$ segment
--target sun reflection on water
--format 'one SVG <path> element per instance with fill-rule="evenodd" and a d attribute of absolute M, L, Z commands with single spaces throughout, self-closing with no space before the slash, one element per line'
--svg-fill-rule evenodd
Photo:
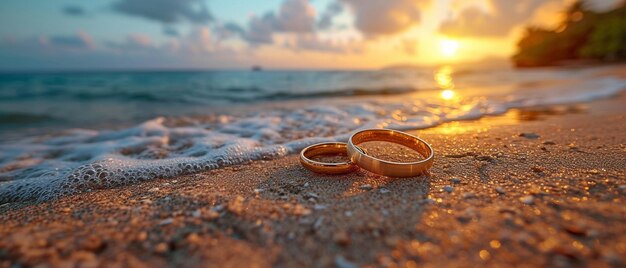
<path fill-rule="evenodd" d="M 436 71 L 434 75 L 434 78 L 439 87 L 443 89 L 449 89 L 454 88 L 454 85 L 452 77 L 453 70 L 452 67 L 448 66 L 443 66 Z"/>
<path fill-rule="evenodd" d="M 440 93 L 440 97 L 445 100 L 451 100 L 455 98 L 456 92 L 453 90 L 455 86 L 452 78 L 453 70 L 451 66 L 443 66 L 436 71 L 434 75 L 434 79 L 437 84 L 442 90 Z"/>

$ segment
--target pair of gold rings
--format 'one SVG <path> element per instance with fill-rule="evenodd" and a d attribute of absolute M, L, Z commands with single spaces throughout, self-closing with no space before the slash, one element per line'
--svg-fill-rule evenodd
<path fill-rule="evenodd" d="M 411 177 L 419 175 L 423 173 L 432 167 L 434 159 L 434 152 L 431 146 L 423 140 L 413 135 L 399 131 L 386 129 L 367 129 L 355 133 L 349 138 L 348 143 L 334 142 L 316 144 L 305 148 L 301 151 L 300 158 L 301 164 L 306 168 L 316 173 L 329 174 L 339 174 L 348 173 L 354 171 L 359 167 L 374 173 L 390 177 Z M 357 145 L 370 141 L 383 141 L 395 143 L 406 146 L 420 154 L 424 159 L 411 162 L 397 162 L 389 161 L 377 158 L 368 154 Z M 323 155 L 346 155 L 350 160 L 349 162 L 329 163 L 321 162 L 312 160 L 313 157 Z"/>

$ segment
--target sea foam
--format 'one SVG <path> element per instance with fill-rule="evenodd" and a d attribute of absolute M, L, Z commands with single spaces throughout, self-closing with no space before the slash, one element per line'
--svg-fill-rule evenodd
<path fill-rule="evenodd" d="M 273 110 L 264 110 L 244 115 L 225 114 L 191 117 L 155 118 L 133 127 L 119 130 L 99 130 L 71 129 L 58 136 L 28 138 L 0 145 L 0 191 L 0 203 L 28 200 L 47 200 L 60 196 L 125 185 L 160 178 L 167 178 L 265 159 L 275 159 L 294 153 L 311 144 L 327 141 L 346 141 L 350 134 L 357 130 L 368 128 L 390 128 L 403 130 L 428 128 L 445 122 L 477 118 L 487 115 L 499 114 L 513 108 L 581 102 L 615 95 L 626 87 L 626 80 L 608 77 L 588 79 L 581 78 L 543 87 L 492 89 L 488 95 L 484 93 L 472 95 L 475 89 L 458 90 L 459 97 L 453 100 L 444 100 L 435 95 L 414 94 L 399 98 L 361 98 L 337 103 L 304 105 L 300 108 Z"/>

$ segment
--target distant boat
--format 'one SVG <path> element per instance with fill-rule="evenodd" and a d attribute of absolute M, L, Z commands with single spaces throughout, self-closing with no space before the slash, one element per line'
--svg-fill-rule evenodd
<path fill-rule="evenodd" d="M 261 66 L 255 65 L 251 67 L 252 71 L 262 71 L 263 69 Z"/>

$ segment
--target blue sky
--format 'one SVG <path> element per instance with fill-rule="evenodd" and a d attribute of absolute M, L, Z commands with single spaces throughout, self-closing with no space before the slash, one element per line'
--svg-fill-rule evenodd
<path fill-rule="evenodd" d="M 44 1 L 26 0 L 3 0 L 0 4 L 0 36 L 11 35 L 17 37 L 23 37 L 56 34 L 72 34 L 81 29 L 89 31 L 94 38 L 112 40 L 123 38 L 123 33 L 146 33 L 157 39 L 163 38 L 163 26 L 150 20 L 120 14 L 111 9 L 111 1 L 48 0 Z M 250 14 L 261 14 L 276 9 L 280 4 L 281 0 L 245 1 L 212 0 L 204 1 L 211 11 L 225 21 L 232 21 L 242 25 L 246 23 Z M 85 14 L 81 16 L 69 16 L 62 11 L 68 7 L 79 7 L 83 9 Z M 322 7 L 329 1 L 323 0 L 312 1 L 313 5 Z M 188 25 L 175 25 L 174 28 L 184 28 Z"/>
<path fill-rule="evenodd" d="M 248 68 L 252 65 L 262 65 L 270 68 L 327 69 L 341 68 L 346 69 L 377 68 L 394 63 L 434 64 L 481 60 L 487 58 L 505 58 L 514 52 L 515 42 L 529 23 L 551 28 L 558 23 L 558 13 L 572 1 L 564 0 L 384 0 L 265 0 L 261 1 L 207 0 L 113 0 L 91 1 L 65 0 L 2 0 L 0 4 L 0 70 L 50 69 L 143 69 Z M 615 5 L 619 0 L 589 0 L 591 4 L 604 8 Z"/>

